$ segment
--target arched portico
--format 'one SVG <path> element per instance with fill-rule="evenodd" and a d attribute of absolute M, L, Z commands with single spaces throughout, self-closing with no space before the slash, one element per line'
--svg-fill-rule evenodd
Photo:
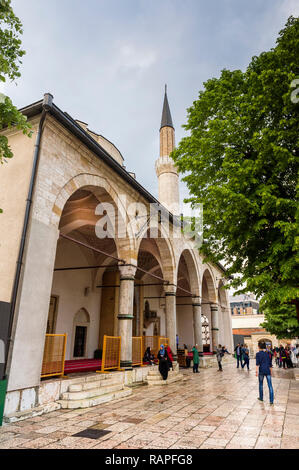
<path fill-rule="evenodd" d="M 200 279 L 198 270 L 198 266 L 193 251 L 185 247 L 181 253 L 178 264 L 177 271 L 177 307 L 178 329 L 178 334 L 179 344 L 182 348 L 185 343 L 191 349 L 195 343 L 201 353 L 203 351 L 201 322 L 201 305 L 199 293 L 200 291 Z"/>
<path fill-rule="evenodd" d="M 213 351 L 218 346 L 219 340 L 219 328 L 218 315 L 217 292 L 214 277 L 211 270 L 208 265 L 203 272 L 201 289 L 202 297 L 202 313 L 203 317 L 202 319 L 207 326 L 204 327 L 205 331 L 203 338 L 205 342 L 203 345 L 205 351 Z M 208 330 L 209 334 L 205 334 Z M 209 343 L 206 342 L 209 340 Z"/>
<path fill-rule="evenodd" d="M 218 283 L 218 302 L 219 324 L 219 342 L 227 348 L 230 352 L 233 348 L 232 328 L 231 319 L 231 314 L 229 304 L 228 295 L 228 291 L 224 287 L 224 283 L 221 278 Z"/>
<path fill-rule="evenodd" d="M 140 323 L 143 333 L 150 336 L 154 334 L 154 331 L 159 331 L 159 334 L 165 335 L 169 338 L 171 350 L 176 354 L 176 316 L 175 293 L 176 289 L 175 282 L 176 275 L 175 270 L 173 250 L 169 239 L 163 237 L 163 229 L 159 228 L 157 231 L 157 237 L 153 237 L 149 229 L 144 232 L 142 237 L 138 242 L 138 266 L 136 274 L 136 279 L 140 285 L 139 294 L 140 316 Z M 150 316 L 145 310 L 145 301 L 148 301 Z"/>

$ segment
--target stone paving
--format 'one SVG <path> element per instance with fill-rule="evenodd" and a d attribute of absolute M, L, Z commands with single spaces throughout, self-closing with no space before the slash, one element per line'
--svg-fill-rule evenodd
<path fill-rule="evenodd" d="M 220 448 L 233 449 L 299 449 L 299 382 L 293 379 L 293 372 L 274 369 L 273 384 L 275 398 L 273 407 L 268 404 L 268 386 L 264 383 L 264 402 L 258 402 L 258 383 L 255 374 L 254 360 L 251 360 L 253 370 L 237 369 L 235 364 L 224 364 L 224 372 L 218 372 L 217 368 L 201 369 L 199 374 L 193 374 L 192 369 L 181 369 L 184 376 L 184 381 L 165 386 L 149 387 L 145 385 L 133 388 L 133 394 L 128 398 L 86 409 L 70 410 L 58 410 L 50 413 L 3 426 L 0 430 L 0 449 L 17 448 L 35 449 L 39 448 L 52 449 L 141 449 L 216 449 Z M 87 437 L 74 437 L 75 434 L 90 428 L 109 432 L 101 437 L 94 439 Z"/>

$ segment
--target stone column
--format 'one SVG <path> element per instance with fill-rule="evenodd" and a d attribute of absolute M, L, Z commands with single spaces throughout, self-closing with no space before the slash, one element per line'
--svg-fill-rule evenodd
<path fill-rule="evenodd" d="M 193 320 L 194 336 L 195 344 L 199 345 L 198 346 L 199 353 L 203 353 L 202 329 L 201 316 L 201 308 L 200 297 L 195 297 L 192 302 L 193 308 Z"/>
<path fill-rule="evenodd" d="M 28 232 L 21 278 L 20 283 L 13 330 L 14 340 L 10 360 L 8 391 L 16 390 L 39 386 L 42 365 L 51 291 L 57 243 L 59 232 L 56 227 L 47 225 L 32 217 Z"/>
<path fill-rule="evenodd" d="M 173 353 L 173 357 L 175 361 L 177 360 L 176 341 L 176 335 L 177 331 L 176 324 L 176 287 L 173 285 L 164 286 L 165 293 L 166 315 L 166 334 L 169 339 L 170 347 Z"/>
<path fill-rule="evenodd" d="M 211 327 L 212 335 L 212 351 L 215 352 L 217 347 L 218 347 L 219 341 L 219 319 L 218 304 L 211 304 L 211 317 L 212 329 Z"/>
<path fill-rule="evenodd" d="M 134 317 L 133 314 L 134 288 L 134 279 L 136 268 L 132 266 L 119 266 L 120 274 L 120 280 L 119 303 L 118 326 L 118 333 L 121 338 L 121 356 L 120 367 L 127 369 L 132 369 L 132 321 Z"/>

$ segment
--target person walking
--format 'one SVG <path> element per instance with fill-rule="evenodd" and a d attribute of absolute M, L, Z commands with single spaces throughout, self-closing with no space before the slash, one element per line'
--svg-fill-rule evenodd
<path fill-rule="evenodd" d="M 278 352 L 278 348 L 274 348 L 273 350 L 273 354 L 275 359 L 275 363 L 278 368 L 279 365 L 279 359 L 278 354 L 277 350 Z"/>
<path fill-rule="evenodd" d="M 193 373 L 199 373 L 198 369 L 199 365 L 199 355 L 198 346 L 197 344 L 192 348 L 193 358 Z"/>
<path fill-rule="evenodd" d="M 272 405 L 274 401 L 274 394 L 273 390 L 271 377 L 272 373 L 272 366 L 271 361 L 267 352 L 266 351 L 266 347 L 265 343 L 258 343 L 259 351 L 256 355 L 256 375 L 259 380 L 259 395 L 258 399 L 263 402 L 263 385 L 264 377 L 266 377 L 267 382 L 269 390 L 270 405 Z"/>
<path fill-rule="evenodd" d="M 242 349 L 242 353 L 244 362 L 243 363 L 242 368 L 243 370 L 246 364 L 247 366 L 247 370 L 250 370 L 249 365 L 250 358 L 249 355 L 249 350 L 246 344 L 245 343 L 243 348 Z"/>
<path fill-rule="evenodd" d="M 157 357 L 159 361 L 159 371 L 162 376 L 163 380 L 167 380 L 168 374 L 168 356 L 163 344 L 161 344 L 160 349 L 158 353 Z"/>
<path fill-rule="evenodd" d="M 171 349 L 169 345 L 166 348 L 166 350 L 168 358 L 168 370 L 170 370 L 170 367 L 173 371 L 173 357 Z"/>
<path fill-rule="evenodd" d="M 223 371 L 222 366 L 222 359 L 224 355 L 221 344 L 220 345 L 219 343 L 218 348 L 216 348 L 216 354 L 218 365 L 218 371 Z"/>
<path fill-rule="evenodd" d="M 239 342 L 234 350 L 236 354 L 237 362 L 237 368 L 239 368 L 239 364 L 240 362 L 242 367 L 242 355 L 241 346 Z"/>
<path fill-rule="evenodd" d="M 285 348 L 282 345 L 280 348 L 280 367 L 283 367 L 283 369 L 286 369 L 286 360 L 287 360 Z"/>
<path fill-rule="evenodd" d="M 298 367 L 299 359 L 299 346 L 297 343 L 296 345 L 293 349 L 292 347 L 291 355 L 291 359 L 293 366 L 294 367 Z"/>
<path fill-rule="evenodd" d="M 270 345 L 266 345 L 266 351 L 270 359 L 271 363 L 271 368 L 272 366 L 273 354 L 271 348 L 271 346 Z"/>

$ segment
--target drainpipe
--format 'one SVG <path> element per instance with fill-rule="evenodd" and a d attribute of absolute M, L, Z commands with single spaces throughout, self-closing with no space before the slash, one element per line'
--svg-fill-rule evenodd
<path fill-rule="evenodd" d="M 5 365 L 5 374 L 4 378 L 7 382 L 8 358 L 12 340 L 12 330 L 16 304 L 21 272 L 23 262 L 23 258 L 29 221 L 30 212 L 32 204 L 32 200 L 36 178 L 39 159 L 41 138 L 43 131 L 43 125 L 48 111 L 52 108 L 53 96 L 49 93 L 43 95 L 44 97 L 42 107 L 43 109 L 39 125 L 34 151 L 33 165 L 28 195 L 26 202 L 26 207 L 24 220 L 22 234 L 19 251 L 13 287 L 11 299 L 10 315 L 8 333 L 8 341 L 6 350 Z M 1 422 L 1 415 L 0 420 Z"/>

